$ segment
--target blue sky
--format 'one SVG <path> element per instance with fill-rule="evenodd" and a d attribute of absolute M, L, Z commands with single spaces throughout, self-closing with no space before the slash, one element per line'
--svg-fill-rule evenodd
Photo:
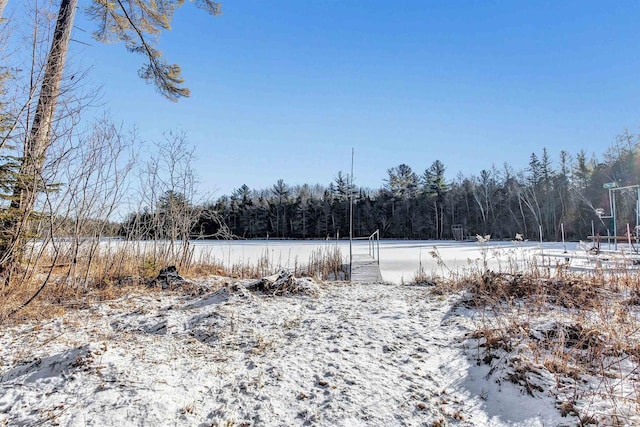
<path fill-rule="evenodd" d="M 355 175 L 357 185 L 380 188 L 388 168 L 407 162 L 419 174 L 437 159 L 445 164 L 450 179 L 460 172 L 468 176 L 505 161 L 517 169 L 525 169 L 531 152 L 541 153 L 546 146 L 556 166 L 560 150 L 602 154 L 626 128 L 635 133 L 640 126 L 640 2 L 565 1 L 339 1 L 335 0 L 262 2 L 237 0 L 222 2 L 223 16 L 214 18 L 188 4 L 176 13 L 172 31 L 161 36 L 160 45 L 168 61 L 180 64 L 192 97 L 171 104 L 136 75 L 143 59 L 128 53 L 122 45 L 103 45 L 91 40 L 89 34 L 76 29 L 73 38 L 91 43 L 90 47 L 74 44 L 75 61 L 93 68 L 90 79 L 103 87 L 103 99 L 113 118 L 129 126 L 136 125 L 145 140 L 157 139 L 163 130 L 180 129 L 186 131 L 197 152 L 196 168 L 204 190 L 221 196 L 244 184 L 262 189 L 282 178 L 287 184 L 330 183 L 339 170 L 349 171 L 351 148 L 355 148 Z M 79 15 L 78 27 L 90 32 L 94 24 Z"/>

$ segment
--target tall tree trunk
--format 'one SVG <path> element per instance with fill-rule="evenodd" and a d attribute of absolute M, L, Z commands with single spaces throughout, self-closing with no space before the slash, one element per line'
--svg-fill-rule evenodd
<path fill-rule="evenodd" d="M 8 0 L 0 0 L 0 21 L 2 20 L 3 16 L 3 12 L 8 2 Z"/>
<path fill-rule="evenodd" d="M 13 234 L 12 241 L 0 248 L 0 261 L 3 270 L 11 266 L 24 245 L 24 234 L 33 211 L 38 191 L 43 188 L 40 179 L 45 161 L 47 150 L 51 143 L 50 138 L 57 101 L 60 94 L 60 88 L 76 9 L 78 0 L 62 0 L 60 6 L 52 43 L 48 56 L 45 72 L 34 117 L 29 136 L 26 140 L 24 150 L 23 159 L 20 170 L 20 178 L 14 187 L 11 208 L 14 214 L 8 224 Z M 7 0 L 0 0 L 0 8 L 6 5 Z"/>

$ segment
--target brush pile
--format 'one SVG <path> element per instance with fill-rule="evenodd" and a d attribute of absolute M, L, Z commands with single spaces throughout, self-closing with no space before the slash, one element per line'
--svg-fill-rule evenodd
<path fill-rule="evenodd" d="M 176 289 L 180 287 L 187 282 L 179 273 L 175 266 L 168 266 L 161 269 L 157 277 L 153 279 L 148 283 L 148 287 L 158 287 L 163 290 L 172 289 Z"/>
<path fill-rule="evenodd" d="M 186 295 L 199 296 L 211 291 L 212 287 L 210 284 L 202 283 L 195 281 L 188 280 L 181 276 L 176 266 L 168 266 L 161 269 L 158 275 L 154 278 L 148 281 L 146 285 L 149 288 L 154 288 L 166 291 L 178 291 Z"/>
<path fill-rule="evenodd" d="M 284 269 L 276 274 L 265 277 L 245 285 L 248 290 L 253 291 L 261 292 L 266 294 L 280 296 L 285 295 L 302 294 L 312 296 L 319 296 L 319 287 L 314 281 L 309 278 L 295 278 L 292 273 Z"/>

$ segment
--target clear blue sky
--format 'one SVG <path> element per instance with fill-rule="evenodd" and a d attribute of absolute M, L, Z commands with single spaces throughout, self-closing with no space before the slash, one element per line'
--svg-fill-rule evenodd
<path fill-rule="evenodd" d="M 76 30 L 73 38 L 91 43 L 92 47 L 73 46 L 81 63 L 94 66 L 91 80 L 104 85 L 104 99 L 115 120 L 138 127 L 144 139 L 156 139 L 162 130 L 184 129 L 197 150 L 196 169 L 205 190 L 217 190 L 216 195 L 227 194 L 243 184 L 262 189 L 282 178 L 289 184 L 329 184 L 340 170 L 349 171 L 351 148 L 355 147 L 355 184 L 373 188 L 381 187 L 388 168 L 406 162 L 419 174 L 437 159 L 444 163 L 450 180 L 460 171 L 467 176 L 505 162 L 524 170 L 532 153 L 547 147 L 556 166 L 560 149 L 575 154 L 581 149 L 601 155 L 626 128 L 635 133 L 640 130 L 640 3 L 633 1 L 364 1 L 310 0 L 272 1 L 222 0 L 223 16 L 214 18 L 188 4 L 176 13 L 172 32 L 161 35 L 160 44 L 168 61 L 180 63 L 192 97 L 173 103 L 165 100 L 135 74 L 143 59 L 127 52 L 122 45 L 103 45 L 91 40 L 89 34 Z M 95 25 L 79 15 L 78 26 L 90 32 Z"/>

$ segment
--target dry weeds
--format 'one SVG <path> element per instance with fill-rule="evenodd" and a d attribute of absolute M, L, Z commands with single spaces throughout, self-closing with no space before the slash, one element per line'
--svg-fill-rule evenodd
<path fill-rule="evenodd" d="M 54 251 L 39 251 L 38 257 L 25 264 L 4 281 L 0 281 L 0 323 L 47 319 L 59 316 L 69 309 L 86 307 L 93 302 L 115 299 L 133 293 L 162 292 L 158 289 L 144 286 L 156 277 L 161 269 L 169 265 L 175 265 L 184 278 L 201 278 L 216 276 L 239 279 L 262 278 L 273 274 L 282 269 L 279 260 L 271 260 L 266 252 L 256 263 L 225 263 L 206 253 L 195 259 L 192 252 L 178 251 L 156 242 L 136 242 L 129 246 L 91 245 L 81 251 L 66 251 L 61 244 Z M 292 271 L 293 277 L 310 277 L 324 280 L 345 278 L 347 274 L 341 253 L 336 247 L 315 250 L 305 264 L 295 260 Z M 198 285 L 181 287 L 175 291 L 190 294 L 201 293 Z M 290 286 L 287 291 L 299 291 Z"/>
<path fill-rule="evenodd" d="M 640 421 L 640 276 L 637 271 L 621 266 L 614 270 L 597 269 L 590 272 L 571 272 L 563 266 L 542 266 L 531 263 L 523 271 L 497 272 L 479 268 L 464 276 L 458 276 L 445 280 L 429 277 L 420 270 L 416 276 L 417 282 L 431 284 L 431 291 L 438 294 L 457 293 L 461 296 L 461 309 L 470 310 L 475 320 L 475 330 L 468 336 L 476 363 L 490 365 L 490 374 L 495 375 L 497 381 L 508 381 L 518 385 L 524 392 L 533 396 L 550 394 L 556 398 L 558 408 L 563 415 L 576 415 L 580 425 L 633 425 Z"/>

